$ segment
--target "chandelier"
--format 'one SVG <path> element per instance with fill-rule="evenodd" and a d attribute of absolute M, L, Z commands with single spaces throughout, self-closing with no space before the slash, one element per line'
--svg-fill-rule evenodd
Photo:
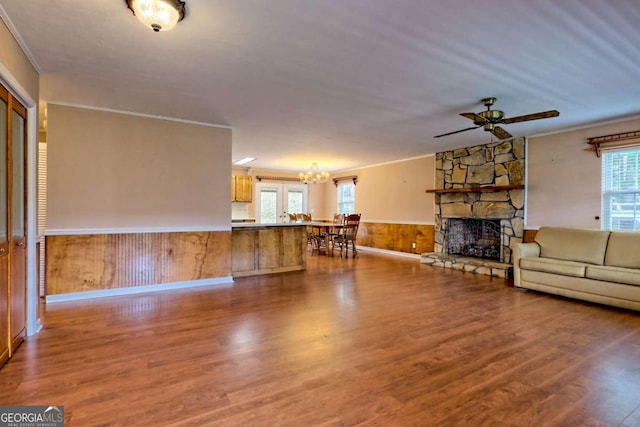
<path fill-rule="evenodd" d="M 311 167 L 309 171 L 305 173 L 301 172 L 299 175 L 299 180 L 306 184 L 313 183 L 321 183 L 325 182 L 330 178 L 330 174 L 327 172 L 321 171 L 319 167 L 315 161 Z"/>
<path fill-rule="evenodd" d="M 178 0 L 126 0 L 128 6 L 133 12 L 136 17 L 146 26 L 157 32 L 170 30 L 180 21 L 184 18 L 185 12 L 185 2 Z"/>

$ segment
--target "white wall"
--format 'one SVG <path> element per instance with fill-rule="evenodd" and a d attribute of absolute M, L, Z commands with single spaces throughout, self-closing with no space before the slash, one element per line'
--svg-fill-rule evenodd
<path fill-rule="evenodd" d="M 595 218 L 601 216 L 601 160 L 592 152 L 583 151 L 588 147 L 587 138 L 640 130 L 640 120 L 637 119 L 613 124 L 595 126 L 577 130 L 539 137 L 529 138 L 528 149 L 528 165 L 526 227 L 535 228 L 543 225 L 600 228 L 600 221 Z"/>
<path fill-rule="evenodd" d="M 434 188 L 435 156 L 426 156 L 419 158 L 358 169 L 334 175 L 335 177 L 357 175 L 358 179 L 356 186 L 356 211 L 362 214 L 362 222 L 378 222 L 420 224 L 434 224 L 434 195 L 425 193 L 425 190 Z M 337 190 L 334 184 L 330 183 L 323 184 L 324 196 L 319 218 L 331 219 L 337 208 Z"/>
<path fill-rule="evenodd" d="M 48 104 L 48 230 L 208 227 L 230 226 L 231 135 L 231 129 L 81 108 Z"/>
<path fill-rule="evenodd" d="M 0 18 L 0 71 L 4 70 L 13 77 L 23 90 L 27 92 L 33 101 L 37 103 L 39 99 L 39 76 L 36 70 L 31 63 L 9 31 L 4 23 Z M 7 81 L 9 77 L 1 72 L 0 79 Z M 11 85 L 14 82 L 6 81 Z M 20 99 L 24 102 L 26 100 Z"/>

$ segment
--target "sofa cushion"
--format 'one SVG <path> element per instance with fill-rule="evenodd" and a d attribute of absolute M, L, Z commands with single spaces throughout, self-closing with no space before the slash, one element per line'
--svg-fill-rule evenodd
<path fill-rule="evenodd" d="M 588 266 L 586 269 L 586 277 L 593 279 L 619 283 L 640 286 L 640 269 L 635 269 L 616 267 L 594 266 Z"/>
<path fill-rule="evenodd" d="M 586 265 L 582 263 L 561 260 L 550 258 L 522 258 L 520 261 L 520 268 L 523 269 L 558 274 L 577 277 L 584 277 Z"/>
<path fill-rule="evenodd" d="M 535 289 L 562 295 L 585 299 L 591 301 L 614 305 L 633 309 L 640 310 L 640 287 L 613 282 L 559 275 L 542 272 L 526 270 L 522 270 L 522 287 L 526 288 Z M 603 298 L 589 298 L 589 294 L 602 296 Z M 625 304 L 625 300 L 631 302 L 631 304 Z"/>
<path fill-rule="evenodd" d="M 542 227 L 536 232 L 535 241 L 540 247 L 540 256 L 544 258 L 552 258 L 570 261 L 583 262 L 600 265 L 604 265 L 605 254 L 610 233 L 610 231 L 602 230 L 559 227 Z"/>
<path fill-rule="evenodd" d="M 610 266 L 633 268 L 640 268 L 640 232 L 613 231 L 609 239 L 605 259 L 605 265 Z"/>

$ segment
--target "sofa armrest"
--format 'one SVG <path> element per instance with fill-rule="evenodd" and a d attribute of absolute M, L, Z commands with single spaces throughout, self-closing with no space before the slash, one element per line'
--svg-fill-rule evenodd
<path fill-rule="evenodd" d="M 520 258 L 530 258 L 539 257 L 540 253 L 540 246 L 536 243 L 518 243 L 514 246 L 513 257 L 514 280 L 514 284 L 516 287 L 520 287 Z"/>

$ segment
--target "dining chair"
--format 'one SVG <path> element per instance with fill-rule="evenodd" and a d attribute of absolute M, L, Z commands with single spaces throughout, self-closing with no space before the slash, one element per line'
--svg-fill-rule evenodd
<path fill-rule="evenodd" d="M 328 255 L 333 255 L 330 251 L 332 243 L 331 242 L 332 235 L 336 233 L 337 231 L 328 226 L 335 224 L 342 224 L 343 215 L 334 214 L 334 219 L 330 222 L 326 222 L 327 227 L 312 227 L 310 238 L 312 239 L 313 245 L 312 247 L 313 251 L 324 251 Z M 312 221 L 311 214 L 308 214 L 308 220 Z"/>
<path fill-rule="evenodd" d="M 289 218 L 289 222 L 296 222 L 296 214 L 288 213 Z"/>
<path fill-rule="evenodd" d="M 312 250 L 317 249 L 317 242 L 313 227 L 309 226 L 308 225 L 306 229 L 307 235 L 307 246 L 311 246 Z M 307 214 L 300 214 L 302 219 L 300 220 L 303 222 L 310 222 L 312 221 L 312 217 L 310 213 L 305 213 Z"/>
<path fill-rule="evenodd" d="M 332 238 L 332 246 L 331 250 L 333 251 L 336 245 L 340 247 L 340 257 L 343 257 L 343 251 L 344 249 L 345 258 L 348 258 L 349 245 L 351 245 L 352 257 L 354 258 L 358 257 L 356 245 L 356 241 L 361 214 L 350 214 L 345 217 L 343 226 L 338 234 Z"/>
<path fill-rule="evenodd" d="M 342 214 L 334 213 L 332 221 L 332 224 L 336 225 L 341 226 L 344 224 L 345 216 L 346 215 Z M 337 227 L 335 228 L 331 228 L 328 230 L 329 238 L 329 242 L 332 246 L 333 242 L 332 241 L 334 237 L 335 237 L 340 234 L 341 230 L 341 227 Z"/>

